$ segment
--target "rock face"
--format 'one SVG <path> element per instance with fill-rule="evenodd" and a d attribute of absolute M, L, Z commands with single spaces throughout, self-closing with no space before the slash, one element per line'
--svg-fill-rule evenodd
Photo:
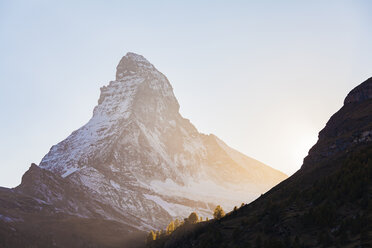
<path fill-rule="evenodd" d="M 372 78 L 370 78 L 364 82 L 350 92 L 345 99 L 344 104 L 355 103 L 364 101 L 372 98 Z"/>
<path fill-rule="evenodd" d="M 129 53 L 121 59 L 117 67 L 116 80 L 101 88 L 101 95 L 88 123 L 74 132 L 64 140 L 51 148 L 49 152 L 42 160 L 39 166 L 33 165 L 24 176 L 22 184 L 14 190 L 31 196 L 55 207 L 57 212 L 88 218 L 99 218 L 117 221 L 141 230 L 157 229 L 162 228 L 174 218 L 184 218 L 194 210 L 203 216 L 209 216 L 216 205 L 220 204 L 229 209 L 243 201 L 251 201 L 284 179 L 286 175 L 242 154 L 228 146 L 214 135 L 206 135 L 199 133 L 189 120 L 183 118 L 179 112 L 179 105 L 168 79 L 143 57 L 133 53 Z"/>
<path fill-rule="evenodd" d="M 344 105 L 338 112 L 333 115 L 327 123 L 325 128 L 319 132 L 319 139 L 315 146 L 310 149 L 309 154 L 304 160 L 303 168 L 307 168 L 313 164 L 320 162 L 338 153 L 346 151 L 358 145 L 366 143 L 372 140 L 372 110 L 370 102 L 372 98 L 372 78 L 370 78 L 352 90 L 347 96 L 344 101 Z"/>

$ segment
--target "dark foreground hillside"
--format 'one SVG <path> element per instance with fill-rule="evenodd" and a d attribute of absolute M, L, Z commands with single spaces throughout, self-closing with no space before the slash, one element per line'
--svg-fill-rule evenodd
<path fill-rule="evenodd" d="M 326 126 L 319 134 L 319 139 L 317 143 L 309 152 L 301 169 L 291 177 L 281 183 L 252 203 L 230 213 L 222 219 L 203 222 L 193 225 L 184 225 L 175 230 L 172 234 L 150 243 L 149 247 L 179 248 L 184 247 L 281 247 L 372 247 L 372 79 L 369 79 L 349 93 L 342 108 L 330 118 Z"/>

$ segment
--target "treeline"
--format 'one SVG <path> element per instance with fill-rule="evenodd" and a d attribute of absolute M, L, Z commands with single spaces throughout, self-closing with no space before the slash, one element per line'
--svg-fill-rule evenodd
<path fill-rule="evenodd" d="M 182 221 L 178 219 L 172 220 L 164 230 L 151 230 L 147 236 L 146 243 L 148 247 L 158 247 L 155 245 L 156 241 L 160 241 L 165 239 L 177 230 L 181 229 L 188 230 L 198 223 L 206 222 L 210 221 L 208 217 L 204 219 L 195 212 L 192 212 L 189 216 Z M 213 220 L 218 220 L 222 218 L 226 215 L 223 209 L 219 204 L 213 211 Z M 228 215 L 234 214 L 238 209 L 236 205 L 233 210 L 227 214 Z M 246 204 L 242 203 L 241 207 Z"/>

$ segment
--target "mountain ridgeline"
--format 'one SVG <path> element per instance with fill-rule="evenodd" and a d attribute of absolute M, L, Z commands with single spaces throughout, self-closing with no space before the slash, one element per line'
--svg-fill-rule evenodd
<path fill-rule="evenodd" d="M 286 175 L 231 148 L 214 135 L 201 134 L 187 119 L 183 118 L 179 112 L 180 107 L 168 79 L 140 54 L 128 53 L 121 60 L 117 67 L 116 79 L 102 88 L 98 103 L 89 122 L 75 131 L 64 140 L 52 147 L 39 164 L 32 164 L 29 170 L 23 175 L 22 182 L 18 187 L 12 189 L 0 188 L 0 247 L 121 247 L 134 239 L 138 235 L 153 229 L 163 229 L 172 219 L 185 217 L 195 210 L 202 217 L 210 217 L 216 205 L 220 204 L 228 210 L 243 202 L 250 202 L 286 178 Z"/>
<path fill-rule="evenodd" d="M 180 248 L 193 247 L 197 248 L 220 247 L 260 247 L 264 248 L 275 247 L 372 247 L 372 77 L 351 91 L 345 99 L 343 107 L 331 117 L 324 129 L 320 131 L 317 143 L 312 147 L 301 168 L 293 175 L 273 188 L 253 202 L 227 214 L 222 218 L 190 225 L 182 225 L 170 234 L 148 243 L 148 247 L 157 248 Z"/>

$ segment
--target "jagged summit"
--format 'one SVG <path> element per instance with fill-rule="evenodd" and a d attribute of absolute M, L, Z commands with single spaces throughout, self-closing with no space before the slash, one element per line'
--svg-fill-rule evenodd
<path fill-rule="evenodd" d="M 344 104 L 352 103 L 357 102 L 366 101 L 364 100 L 372 99 L 372 77 L 371 77 L 355 88 L 349 93 L 345 99 Z"/>
<path fill-rule="evenodd" d="M 129 52 L 120 60 L 120 61 L 117 67 L 116 76 L 116 80 L 118 81 L 122 79 L 122 78 L 126 76 L 135 74 L 140 72 L 152 70 L 156 70 L 154 66 L 145 58 L 141 55 L 135 53 Z"/>

